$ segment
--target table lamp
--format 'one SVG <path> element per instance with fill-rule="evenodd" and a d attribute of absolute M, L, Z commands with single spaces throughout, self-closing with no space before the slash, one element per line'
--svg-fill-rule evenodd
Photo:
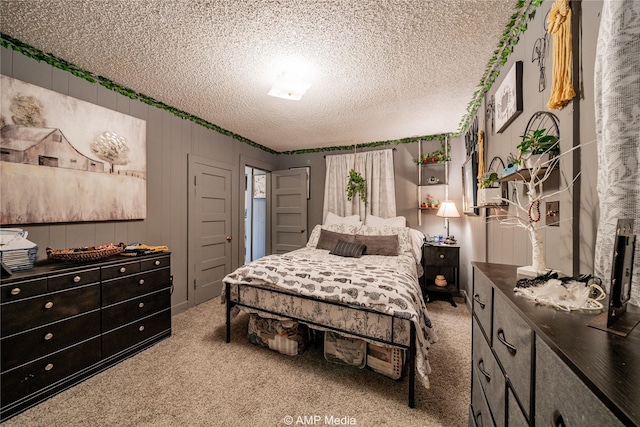
<path fill-rule="evenodd" d="M 446 227 L 447 233 L 447 241 L 450 238 L 449 233 L 449 218 L 459 218 L 460 215 L 453 201 L 443 201 L 436 215 L 437 216 L 445 218 Z"/>

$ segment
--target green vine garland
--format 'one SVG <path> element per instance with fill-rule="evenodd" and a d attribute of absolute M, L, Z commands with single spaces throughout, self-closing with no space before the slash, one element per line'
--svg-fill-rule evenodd
<path fill-rule="evenodd" d="M 355 171 L 355 169 L 351 169 L 349 172 L 349 181 L 346 190 L 347 194 L 347 198 L 350 202 L 355 195 L 359 195 L 360 198 L 365 205 L 367 205 L 366 186 L 366 182 L 359 172 Z"/>
<path fill-rule="evenodd" d="M 131 99 L 138 100 L 148 105 L 165 110 L 183 119 L 191 121 L 199 125 L 272 154 L 301 154 L 332 151 L 350 150 L 353 146 L 336 146 L 278 152 L 191 114 L 168 105 L 153 98 L 118 84 L 105 77 L 96 75 L 50 53 L 45 53 L 14 38 L 0 31 L 0 45 L 18 52 L 39 62 L 43 61 L 54 67 L 67 71 L 76 76 L 92 83 L 97 83 L 108 89 L 121 94 Z M 491 87 L 500 73 L 499 68 L 507 63 L 508 58 L 517 44 L 520 36 L 527 28 L 527 21 L 535 17 L 535 10 L 544 0 L 517 0 L 515 7 L 516 11 L 511 17 L 497 47 L 487 65 L 479 85 L 479 89 L 475 91 L 456 132 L 434 135 L 430 135 L 358 144 L 357 148 L 414 143 L 421 141 L 439 140 L 447 136 L 458 137 L 466 130 L 471 120 L 476 114 L 485 94 Z"/>

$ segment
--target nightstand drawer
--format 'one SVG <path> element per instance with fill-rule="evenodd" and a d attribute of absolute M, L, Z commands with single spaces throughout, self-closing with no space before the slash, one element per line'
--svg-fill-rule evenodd
<path fill-rule="evenodd" d="M 425 245 L 423 248 L 423 252 L 424 264 L 442 267 L 450 267 L 457 268 L 459 264 L 459 247 L 451 247 L 433 246 Z"/>

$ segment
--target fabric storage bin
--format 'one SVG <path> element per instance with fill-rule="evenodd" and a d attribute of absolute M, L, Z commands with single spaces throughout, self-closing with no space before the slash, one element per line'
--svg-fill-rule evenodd
<path fill-rule="evenodd" d="M 259 346 L 271 349 L 285 355 L 297 355 L 304 351 L 308 343 L 308 328 L 304 325 L 292 320 L 282 320 L 266 318 L 261 317 L 256 314 L 250 314 L 248 329 L 248 338 L 250 342 Z"/>
<path fill-rule="evenodd" d="M 326 331 L 324 341 L 324 356 L 327 361 L 331 362 L 355 366 L 363 369 L 366 364 L 367 343 L 363 340 L 355 338 L 346 337 L 334 332 Z"/>
<path fill-rule="evenodd" d="M 367 358 L 366 362 L 369 367 L 376 372 L 396 380 L 401 378 L 403 368 L 405 353 L 403 349 L 398 348 L 381 346 L 369 343 L 367 344 Z"/>

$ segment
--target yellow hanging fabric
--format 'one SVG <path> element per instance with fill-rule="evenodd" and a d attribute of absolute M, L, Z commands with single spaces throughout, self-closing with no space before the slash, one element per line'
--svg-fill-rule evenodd
<path fill-rule="evenodd" d="M 478 171 L 477 180 L 479 185 L 485 172 L 484 151 L 484 130 L 478 130 Z"/>
<path fill-rule="evenodd" d="M 552 35 L 553 59 L 552 82 L 551 95 L 547 105 L 548 109 L 561 109 L 568 104 L 575 95 L 575 93 L 572 83 L 572 45 L 571 22 L 571 10 L 569 6 L 569 0 L 556 0 L 552 6 L 547 19 L 548 33 Z"/>

